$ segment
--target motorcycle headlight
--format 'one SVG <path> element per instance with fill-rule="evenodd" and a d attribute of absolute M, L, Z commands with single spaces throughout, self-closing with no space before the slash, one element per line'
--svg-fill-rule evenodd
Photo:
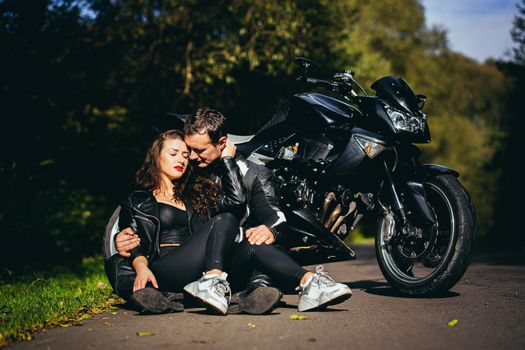
<path fill-rule="evenodd" d="M 396 110 L 390 106 L 385 104 L 384 108 L 387 114 L 392 122 L 395 129 L 397 130 L 401 130 L 413 133 L 419 132 L 419 131 L 423 132 L 425 128 L 425 122 L 424 118 L 414 116 L 414 115 Z"/>

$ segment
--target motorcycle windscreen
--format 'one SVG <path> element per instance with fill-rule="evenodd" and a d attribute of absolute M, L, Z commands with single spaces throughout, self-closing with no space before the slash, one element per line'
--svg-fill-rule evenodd
<path fill-rule="evenodd" d="M 404 79 L 391 76 L 387 76 L 375 81 L 370 87 L 376 91 L 378 97 L 407 111 L 408 112 L 417 114 L 418 110 L 419 110 L 416 97 L 414 93 Z"/>

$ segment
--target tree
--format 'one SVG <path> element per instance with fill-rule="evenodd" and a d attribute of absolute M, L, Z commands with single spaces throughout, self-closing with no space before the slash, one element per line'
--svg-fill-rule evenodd
<path fill-rule="evenodd" d="M 525 0 L 522 0 L 521 5 L 517 4 L 518 11 L 518 15 L 515 16 L 513 23 L 513 27 L 511 33 L 512 38 L 516 45 L 513 49 L 514 59 L 517 63 L 521 64 L 525 64 Z"/>

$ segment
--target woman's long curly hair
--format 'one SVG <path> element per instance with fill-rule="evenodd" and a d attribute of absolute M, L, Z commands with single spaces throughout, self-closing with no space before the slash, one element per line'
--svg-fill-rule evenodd
<path fill-rule="evenodd" d="M 188 201 L 200 217 L 204 219 L 209 219 L 212 215 L 218 211 L 218 207 L 220 192 L 218 185 L 202 172 L 197 173 L 190 161 L 186 171 L 180 179 L 173 181 L 174 189 L 174 200 L 179 201 Z M 175 139 L 181 139 L 184 143 L 183 133 L 177 130 L 168 130 L 158 135 L 149 148 L 144 161 L 136 174 L 136 184 L 151 191 L 159 190 L 161 185 L 161 170 L 159 160 L 160 155 L 166 140 Z"/>

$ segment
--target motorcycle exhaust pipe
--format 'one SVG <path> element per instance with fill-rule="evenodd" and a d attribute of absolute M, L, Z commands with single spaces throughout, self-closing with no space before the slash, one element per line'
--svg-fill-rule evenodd
<path fill-rule="evenodd" d="M 342 205 L 338 204 L 337 205 L 331 214 L 328 219 L 325 223 L 325 227 L 328 229 L 330 229 L 339 216 L 341 212 L 341 206 Z"/>
<path fill-rule="evenodd" d="M 326 196 L 324 200 L 321 212 L 320 219 L 321 222 L 324 222 L 325 220 L 328 209 L 331 203 L 335 198 L 336 197 L 334 192 L 329 192 Z"/>
<path fill-rule="evenodd" d="M 349 206 L 348 211 L 344 214 L 339 216 L 336 221 L 335 223 L 330 230 L 332 233 L 336 233 L 339 227 L 343 222 L 347 216 L 351 214 L 356 208 L 357 206 L 355 202 L 351 202 Z M 350 232 L 352 231 L 347 231 Z"/>

